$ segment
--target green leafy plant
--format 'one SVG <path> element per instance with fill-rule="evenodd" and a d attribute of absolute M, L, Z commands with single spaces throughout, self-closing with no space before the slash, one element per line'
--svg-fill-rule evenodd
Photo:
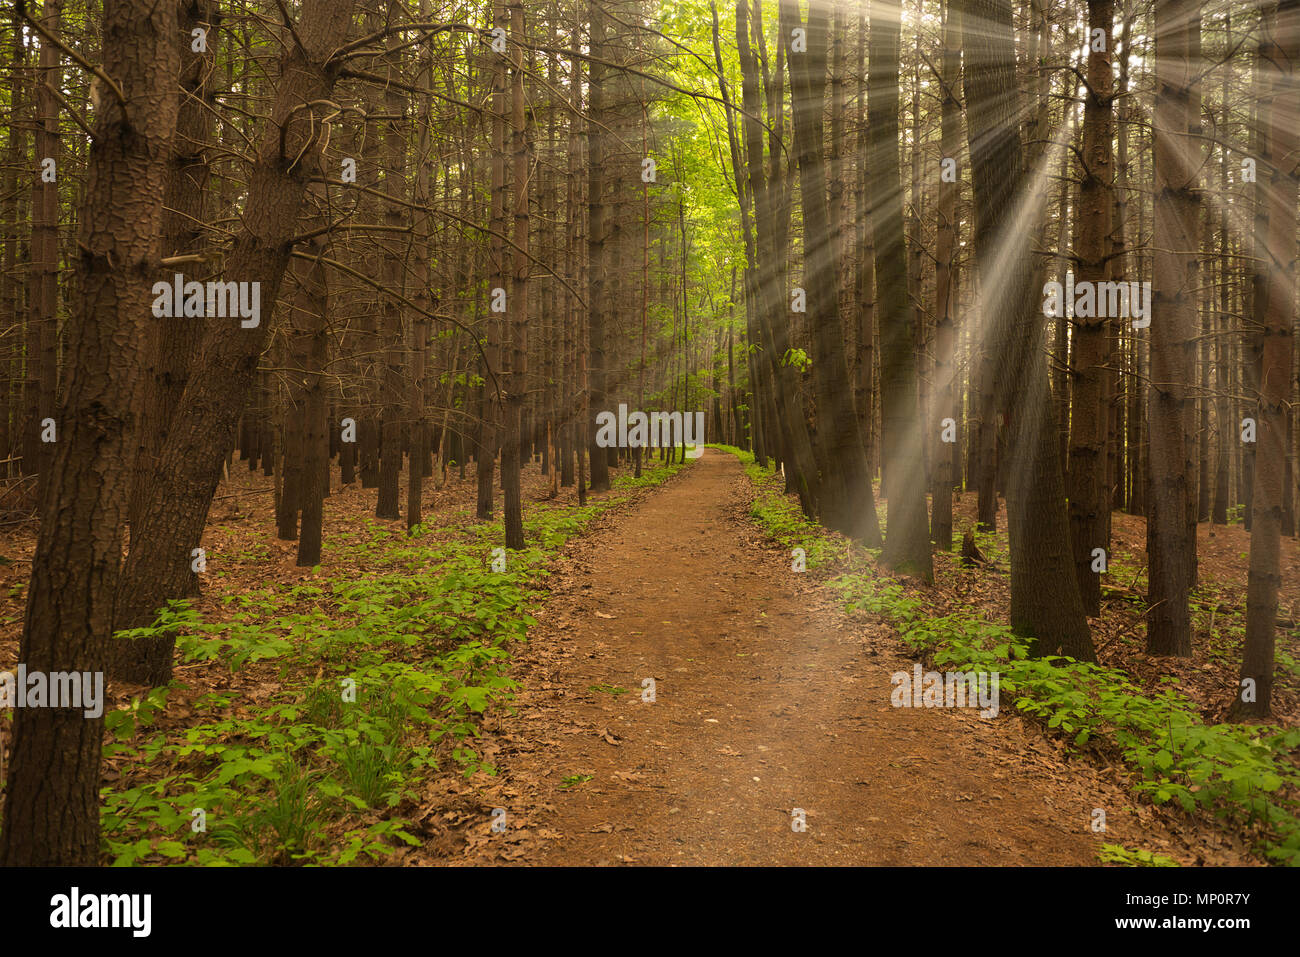
<path fill-rule="evenodd" d="M 1101 846 L 1098 855 L 1099 860 L 1104 863 L 1110 863 L 1138 867 L 1176 867 L 1181 866 L 1171 858 L 1142 849 L 1129 849 L 1117 844 L 1107 844 Z"/>
<path fill-rule="evenodd" d="M 941 614 L 919 598 L 910 596 L 902 584 L 874 570 L 847 572 L 827 582 L 841 596 L 846 612 L 876 615 L 893 623 L 910 652 L 952 671 L 998 671 L 1001 692 L 1013 694 L 1015 709 L 1040 723 L 1048 733 L 1067 735 L 1076 748 L 1091 744 L 1114 748 L 1141 776 L 1134 789 L 1156 803 L 1177 802 L 1184 810 L 1204 809 L 1216 815 L 1256 825 L 1263 853 L 1277 863 L 1300 867 L 1300 771 L 1293 757 L 1300 746 L 1300 730 L 1233 724 L 1206 725 L 1191 701 L 1171 688 L 1150 695 L 1137 687 L 1125 672 L 1059 656 L 1029 658 L 1029 640 L 1003 625 L 984 622 L 968 612 Z M 832 541 L 830 533 L 814 523 L 797 524 L 778 506 L 756 507 L 753 513 L 768 534 L 784 545 L 796 545 L 812 551 L 817 541 Z M 759 498 L 771 493 L 768 473 L 749 468 Z M 998 554 L 1003 545 L 975 533 L 982 550 Z"/>
<path fill-rule="evenodd" d="M 491 572 L 490 549 L 503 535 L 499 522 L 443 530 L 426 525 L 412 538 L 372 520 L 362 533 L 335 536 L 328 565 L 297 585 L 225 596 L 223 614 L 201 614 L 184 601 L 168 603 L 150 626 L 117 635 L 122 640 L 167 633 L 174 635 L 184 661 L 217 663 L 233 671 L 271 663 L 281 676 L 278 693 L 252 701 L 235 690 L 203 694 L 189 703 L 195 715 L 183 730 L 158 731 L 179 683 L 156 689 L 106 714 L 105 758 L 127 772 L 104 789 L 101 819 L 105 855 L 116 866 L 184 861 L 209 866 L 264 864 L 345 864 L 386 858 L 398 844 L 420 844 L 397 811 L 428 771 L 449 759 L 465 776 L 496 772 L 474 746 L 484 714 L 508 706 L 516 685 L 505 673 L 514 643 L 525 640 L 555 551 L 621 498 L 613 495 L 583 508 L 540 505 L 525 513 L 526 550 L 511 553 L 508 573 Z M 683 466 L 643 468 L 642 485 L 662 481 Z"/>

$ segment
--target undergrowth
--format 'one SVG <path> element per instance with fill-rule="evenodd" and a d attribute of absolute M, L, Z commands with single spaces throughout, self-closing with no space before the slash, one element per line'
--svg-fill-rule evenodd
<path fill-rule="evenodd" d="M 1060 656 L 1028 657 L 1028 637 L 1014 635 L 1009 626 L 984 621 L 968 610 L 941 614 L 878 567 L 850 557 L 846 571 L 826 583 L 842 597 L 846 611 L 873 614 L 893 623 L 910 652 L 944 670 L 999 672 L 1001 691 L 1012 694 L 1015 708 L 1053 733 L 1068 737 L 1074 747 L 1089 745 L 1115 749 L 1139 774 L 1134 790 L 1158 804 L 1175 802 L 1188 812 L 1198 808 L 1257 828 L 1259 847 L 1270 862 L 1300 866 L 1300 774 L 1293 759 L 1300 742 L 1300 729 L 1283 730 L 1265 725 L 1206 724 L 1191 701 L 1170 686 L 1152 695 L 1137 687 L 1125 672 Z M 757 490 L 752 515 L 774 540 L 787 548 L 804 547 L 811 568 L 845 552 L 844 546 L 821 526 L 806 520 L 795 501 L 783 494 L 780 477 L 754 464 L 752 454 L 721 446 L 739 456 Z M 992 536 L 983 536 L 979 547 L 995 559 L 1006 547 Z M 1294 663 L 1284 654 L 1279 667 L 1290 668 Z"/>
<path fill-rule="evenodd" d="M 388 857 L 398 845 L 422 843 L 406 813 L 416 805 L 419 783 L 450 759 L 465 775 L 496 772 L 475 749 L 483 714 L 507 706 L 516 685 L 504 672 L 514 643 L 525 639 L 555 551 L 621 497 L 613 496 L 583 507 L 545 504 L 528 509 L 525 526 L 527 549 L 506 554 L 506 571 L 493 571 L 493 550 L 504 537 L 499 520 L 437 532 L 417 525 L 410 533 L 371 519 L 362 532 L 336 535 L 326 545 L 328 562 L 298 584 L 223 595 L 229 614 L 205 616 L 184 601 L 172 601 L 150 627 L 117 633 L 118 641 L 172 632 L 182 662 L 206 662 L 231 674 L 259 668 L 247 682 L 230 681 L 190 703 L 194 715 L 167 715 L 171 700 L 185 687 L 178 679 L 106 714 L 105 756 L 123 775 L 102 789 L 103 854 L 114 865 L 173 863 L 342 865 Z M 651 464 L 639 479 L 619 477 L 615 489 L 655 484 L 683 467 Z M 254 698 L 248 685 L 272 686 Z"/>

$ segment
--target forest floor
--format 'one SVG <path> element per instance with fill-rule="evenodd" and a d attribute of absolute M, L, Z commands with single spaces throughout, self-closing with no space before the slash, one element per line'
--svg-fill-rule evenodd
<path fill-rule="evenodd" d="M 983 719 L 975 709 L 891 708 L 892 673 L 911 670 L 913 660 L 889 620 L 843 611 L 843 601 L 815 575 L 792 572 L 789 551 L 775 545 L 749 515 L 756 490 L 733 455 L 711 450 L 660 486 L 615 493 L 625 499 L 559 549 L 527 642 L 513 647 L 509 676 L 521 684 L 510 708 L 489 708 L 474 746 L 488 770 L 466 774 L 447 760 L 397 810 L 413 823 L 419 844 L 399 849 L 392 863 L 647 864 L 1096 864 L 1102 843 L 1144 848 L 1185 864 L 1256 864 L 1246 834 L 1133 796 L 1130 773 L 1111 756 L 1071 749 L 1017 714 L 1005 692 L 998 717 Z M 1142 651 L 1143 521 L 1116 513 L 1110 593 L 1101 617 L 1092 622 L 1100 657 L 1152 688 L 1170 671 L 1212 722 L 1233 693 L 1249 537 L 1240 527 L 1201 528 L 1201 567 L 1209 600 L 1197 609 L 1197 656 L 1184 662 L 1147 658 Z M 289 591 L 321 574 L 294 566 L 295 543 L 275 540 L 269 480 L 241 468 L 220 490 L 203 544 L 223 565 L 196 605 L 215 615 L 223 598 L 265 588 Z M 924 587 L 940 606 L 982 609 L 991 620 L 1004 620 L 1008 587 L 1003 534 L 980 539 L 991 563 L 963 570 L 950 553 L 937 554 L 938 584 Z M 204 693 L 238 691 L 265 702 L 281 692 L 285 673 L 266 662 L 228 673 L 211 661 L 179 665 L 186 688 L 174 696 L 159 727 L 178 738 Z M 15 665 L 36 526 L 28 522 L 0 537 L 0 671 Z M 440 535 L 473 522 L 473 473 L 426 490 L 426 522 Z M 352 485 L 326 500 L 327 543 L 342 530 L 373 526 L 374 492 Z M 1300 608 L 1300 552 L 1286 539 L 1282 618 Z M 1292 673 L 1278 687 L 1278 724 L 1296 725 L 1298 683 Z M 531 465 L 525 472 L 525 502 L 543 502 L 549 482 Z M 974 494 L 956 501 L 957 535 L 973 521 Z M 110 705 L 126 705 L 146 688 L 111 687 Z M 1278 629 L 1282 654 L 1297 655 L 1294 628 Z M 130 762 L 109 762 L 106 783 L 131 774 Z M 1096 807 L 1106 809 L 1106 834 L 1091 830 Z M 505 809 L 505 832 L 490 828 L 494 808 Z M 654 681 L 654 701 L 642 700 L 646 678 Z M 807 829 L 792 828 L 796 810 L 802 810 Z"/>
<path fill-rule="evenodd" d="M 469 835 L 464 860 L 551 864 L 829 864 L 1094 865 L 1103 841 L 1148 849 L 1183 863 L 1249 863 L 1246 842 L 1177 813 L 1137 801 L 1124 789 L 1125 774 L 1109 762 L 1069 751 L 1005 709 L 995 721 L 968 710 L 891 708 L 891 674 L 913 666 L 887 622 L 846 619 L 840 600 L 808 576 L 792 572 L 788 552 L 775 549 L 748 517 L 754 490 L 737 460 L 711 449 L 693 466 L 570 548 L 520 662 L 518 714 L 488 722 L 489 753 L 502 775 L 480 795 L 506 808 L 512 825 L 503 835 L 481 828 Z M 1093 808 L 1106 808 L 1105 836 L 1091 831 Z M 645 678 L 655 680 L 654 702 L 642 700 Z M 804 811 L 805 832 L 791 828 L 794 809 Z"/>

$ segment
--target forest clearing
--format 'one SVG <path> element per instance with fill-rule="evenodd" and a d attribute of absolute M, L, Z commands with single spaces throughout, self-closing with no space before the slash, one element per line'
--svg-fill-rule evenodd
<path fill-rule="evenodd" d="M 1279 902 L 1258 889 L 1300 863 L 1300 365 L 1295 344 L 1300 197 L 1300 0 L 42 0 L 0 10 L 0 863 L 48 930 L 116 928 L 176 931 L 190 873 L 281 873 L 306 901 L 319 867 L 359 894 L 417 893 L 391 876 L 438 866 L 1052 868 L 1100 926 L 1247 929 Z M 903 877 L 886 900 L 920 915 Z M 1034 894 L 1040 879 L 1026 869 L 1012 888 Z"/>

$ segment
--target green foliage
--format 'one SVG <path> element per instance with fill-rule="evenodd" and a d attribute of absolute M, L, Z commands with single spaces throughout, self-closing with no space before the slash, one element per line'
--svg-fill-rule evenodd
<path fill-rule="evenodd" d="M 1205 725 L 1193 703 L 1170 687 L 1151 695 L 1136 686 L 1125 672 L 1060 656 L 1028 657 L 1028 638 L 1014 635 L 1008 626 L 986 622 L 965 611 L 940 615 L 876 568 L 847 572 L 827 583 L 842 597 L 847 612 L 878 616 L 892 622 L 909 651 L 945 670 L 999 672 L 999 692 L 1014 694 L 1014 706 L 1053 733 L 1069 736 L 1074 746 L 1097 745 L 1113 748 L 1141 775 L 1134 789 L 1159 804 L 1174 801 L 1187 811 L 1198 808 L 1256 826 L 1266 857 L 1279 863 L 1300 867 L 1300 773 L 1293 758 L 1300 745 L 1300 731 L 1238 724 Z M 823 527 L 791 518 L 798 506 L 774 489 L 771 474 L 752 465 L 746 468 L 758 489 L 753 513 L 767 533 L 784 546 L 806 548 L 810 559 L 820 543 L 828 555 L 833 539 Z M 976 541 L 989 558 L 997 555 L 1002 546 L 991 536 L 976 532 Z"/>
<path fill-rule="evenodd" d="M 781 360 L 783 365 L 794 365 L 801 373 L 806 371 L 812 366 L 812 360 L 803 349 L 797 348 L 791 348 L 786 351 Z"/>
<path fill-rule="evenodd" d="M 749 512 L 776 542 L 788 549 L 804 547 L 807 570 L 813 570 L 825 566 L 844 554 L 846 548 L 843 539 L 836 540 L 804 515 L 799 506 L 784 494 L 782 478 L 770 469 L 764 469 L 755 463 L 753 454 L 735 447 L 711 443 L 708 447 L 733 454 L 745 465 L 747 474 L 758 492 Z"/>
<path fill-rule="evenodd" d="M 639 479 L 630 471 L 614 479 L 612 487 L 618 489 L 647 487 L 659 484 L 688 465 L 691 460 L 680 461 L 671 464 L 665 463 L 661 465 L 655 457 L 649 456 L 643 460 L 642 475 Z"/>
<path fill-rule="evenodd" d="M 1102 844 L 1097 857 L 1101 862 L 1136 867 L 1178 867 L 1178 863 L 1171 858 L 1142 849 L 1128 849 L 1119 844 Z"/>
<path fill-rule="evenodd" d="M 1142 773 L 1134 789 L 1160 804 L 1174 800 L 1185 810 L 1203 807 L 1216 814 L 1258 824 L 1265 835 L 1265 851 L 1270 858 L 1292 865 L 1300 864 L 1300 803 L 1294 797 L 1300 787 L 1300 774 L 1288 759 L 1300 743 L 1300 731 L 1269 733 L 1268 729 L 1232 724 L 1204 725 L 1193 703 L 1171 688 L 1150 696 L 1137 687 L 1124 672 L 1060 656 L 1028 657 L 1028 639 L 1013 634 L 1008 626 L 984 622 L 961 612 L 935 618 L 920 601 L 905 596 L 899 585 L 862 575 L 846 575 L 831 583 L 846 598 L 846 609 L 884 616 L 898 627 L 902 641 L 913 653 L 930 658 L 936 667 L 957 671 L 983 670 L 1000 673 L 1000 692 L 1015 694 L 1014 707 L 1082 746 L 1094 738 L 1118 747 L 1126 761 Z"/>
<path fill-rule="evenodd" d="M 977 547 L 988 561 L 1005 565 L 1009 563 L 1009 548 L 1004 542 L 1003 537 L 994 532 L 981 530 L 977 528 L 971 528 L 972 534 Z"/>
<path fill-rule="evenodd" d="M 298 765 L 291 755 L 278 756 L 272 767 L 275 787 L 271 788 L 266 801 L 248 814 L 232 819 L 231 823 L 219 825 L 212 832 L 213 843 L 222 847 L 246 851 L 254 857 L 275 864 L 286 864 L 296 860 L 307 860 L 314 856 L 313 847 L 321 841 L 322 798 L 314 785 L 318 775 Z"/>
<path fill-rule="evenodd" d="M 237 691 L 209 693 L 191 702 L 196 714 L 183 732 L 156 731 L 181 683 L 155 689 L 104 717 L 111 735 L 104 755 L 129 772 L 104 790 L 101 818 L 105 852 L 116 866 L 169 862 L 221 866 L 252 864 L 345 864 L 386 858 L 398 843 L 418 844 L 400 812 L 416 798 L 415 786 L 448 755 L 463 774 L 495 773 L 473 746 L 484 713 L 508 704 L 516 685 L 505 673 L 513 643 L 526 639 L 554 551 L 618 498 L 608 497 L 587 507 L 537 506 L 525 517 L 526 549 L 509 553 L 507 572 L 491 571 L 492 547 L 503 538 L 500 523 L 482 523 L 439 535 L 427 527 L 410 537 L 381 522 L 369 521 L 364 534 L 335 536 L 329 568 L 345 569 L 332 576 L 313 569 L 313 577 L 293 587 L 226 596 L 227 618 L 205 617 L 184 601 L 170 602 L 151 626 L 117 634 L 120 641 L 161 634 L 174 634 L 183 660 L 218 663 L 232 672 L 259 665 L 279 669 L 279 689 L 267 700 L 251 701 Z M 679 466 L 645 468 L 640 486 L 663 480 Z M 201 809 L 206 828 L 194 831 L 195 809 Z"/>

